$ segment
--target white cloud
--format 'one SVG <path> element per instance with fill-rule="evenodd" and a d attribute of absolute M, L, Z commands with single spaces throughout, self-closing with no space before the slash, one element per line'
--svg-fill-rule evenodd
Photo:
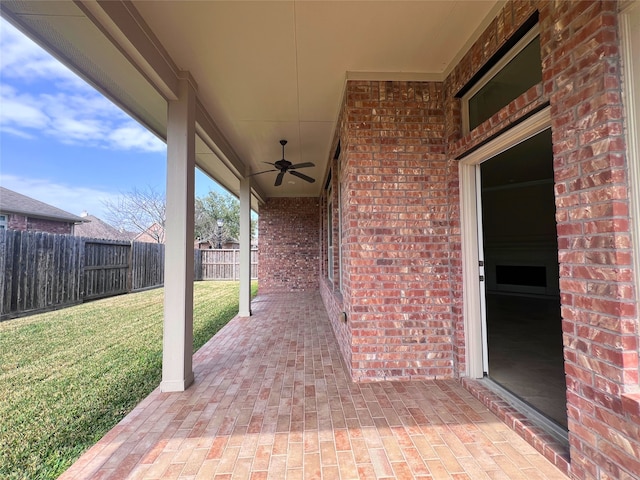
<path fill-rule="evenodd" d="M 107 200 L 113 201 L 121 195 L 117 192 L 112 192 L 84 187 L 76 187 L 53 182 L 46 179 L 20 177 L 13 175 L 2 175 L 0 184 L 4 187 L 66 211 L 73 214 L 79 215 L 84 211 L 104 220 L 106 216 L 106 210 L 103 202 Z"/>
<path fill-rule="evenodd" d="M 26 37 L 3 18 L 0 22 L 0 44 L 2 51 L 0 58 L 0 68 L 3 77 L 15 79 L 28 83 L 43 79 L 58 83 L 66 88 L 78 88 L 91 90 L 90 86 L 69 69 L 46 52 L 34 42 Z"/>
<path fill-rule="evenodd" d="M 164 151 L 166 147 L 164 143 L 157 138 L 154 134 L 146 130 L 141 132 L 139 128 L 131 122 L 131 124 L 122 126 L 109 132 L 109 138 L 113 143 L 115 145 L 120 145 L 126 148 L 147 151 Z"/>
<path fill-rule="evenodd" d="M 11 126 L 16 129 L 23 128 L 44 128 L 48 122 L 48 118 L 40 109 L 40 105 L 28 96 L 19 95 L 14 88 L 6 85 L 0 85 L 0 125 L 4 127 L 6 125 Z"/>
<path fill-rule="evenodd" d="M 34 135 L 30 134 L 27 132 L 13 128 L 14 127 L 5 126 L 1 126 L 0 124 L 0 134 L 5 133 L 9 134 L 29 140 L 33 140 L 35 138 Z M 1 139 L 1 134 L 0 137 Z"/>
<path fill-rule="evenodd" d="M 44 135 L 66 144 L 75 144 L 105 149 L 150 152 L 160 152 L 165 150 L 164 143 L 132 119 L 120 109 L 6 22 L 0 19 L 0 73 L 0 129 L 2 133 L 32 138 Z"/>

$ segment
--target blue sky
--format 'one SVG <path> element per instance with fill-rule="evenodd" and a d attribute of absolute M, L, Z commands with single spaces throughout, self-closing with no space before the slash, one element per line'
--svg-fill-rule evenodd
<path fill-rule="evenodd" d="M 0 18 L 0 185 L 77 215 L 84 211 L 103 219 L 107 218 L 103 202 L 133 190 L 151 188 L 164 193 L 166 177 L 166 148 L 165 144 L 68 69 L 4 20 Z M 196 175 L 196 196 L 204 196 L 211 190 L 222 191 L 216 183 L 198 171 Z"/>

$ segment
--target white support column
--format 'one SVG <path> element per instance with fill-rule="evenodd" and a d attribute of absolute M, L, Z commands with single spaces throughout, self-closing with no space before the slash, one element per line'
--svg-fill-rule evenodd
<path fill-rule="evenodd" d="M 167 145 L 167 181 L 166 198 L 164 312 L 162 391 L 184 391 L 194 380 L 192 365 L 193 342 L 194 218 L 195 148 L 195 121 L 196 87 L 191 76 L 186 72 L 179 82 L 179 98 L 174 101 L 169 101 L 168 110 Z"/>
<path fill-rule="evenodd" d="M 251 300 L 251 205 L 251 177 L 240 179 L 240 261 L 239 259 L 240 280 L 239 317 L 249 317 L 251 314 L 250 304 Z"/>

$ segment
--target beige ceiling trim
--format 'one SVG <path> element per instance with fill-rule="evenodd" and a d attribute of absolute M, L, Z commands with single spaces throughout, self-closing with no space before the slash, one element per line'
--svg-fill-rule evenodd
<path fill-rule="evenodd" d="M 233 172 L 236 177 L 240 179 L 246 175 L 246 166 L 235 153 L 233 149 L 204 107 L 198 98 L 196 101 L 196 123 L 199 128 L 200 136 L 211 149 Z"/>
<path fill-rule="evenodd" d="M 196 99 L 196 133 L 219 160 L 239 179 L 245 177 L 248 173 L 248 169 L 242 161 L 226 138 L 222 133 L 202 104 L 200 99 Z M 262 190 L 255 184 L 252 184 L 252 191 L 262 204 L 266 196 Z M 215 178 L 214 172 L 205 172 Z"/>
<path fill-rule="evenodd" d="M 150 82 L 167 100 L 177 100 L 178 84 L 178 69 L 162 45 L 132 5 L 119 1 L 94 1 L 82 2 L 76 1 L 77 5 L 123 54 Z"/>
<path fill-rule="evenodd" d="M 439 73 L 404 72 L 370 72 L 348 71 L 346 74 L 346 80 L 386 81 L 410 81 L 433 82 L 442 82 L 445 78 L 443 74 Z"/>

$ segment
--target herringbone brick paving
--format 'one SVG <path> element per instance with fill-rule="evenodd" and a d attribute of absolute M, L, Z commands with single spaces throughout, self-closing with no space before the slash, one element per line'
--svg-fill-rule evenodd
<path fill-rule="evenodd" d="M 194 355 L 195 382 L 185 393 L 154 392 L 61 476 L 61 480 L 102 479 L 343 479 L 567 479 L 562 473 L 482 405 L 456 381 L 424 381 L 353 384 L 349 379 L 318 292 L 258 296 L 252 303 L 253 317 L 234 319 Z"/>

